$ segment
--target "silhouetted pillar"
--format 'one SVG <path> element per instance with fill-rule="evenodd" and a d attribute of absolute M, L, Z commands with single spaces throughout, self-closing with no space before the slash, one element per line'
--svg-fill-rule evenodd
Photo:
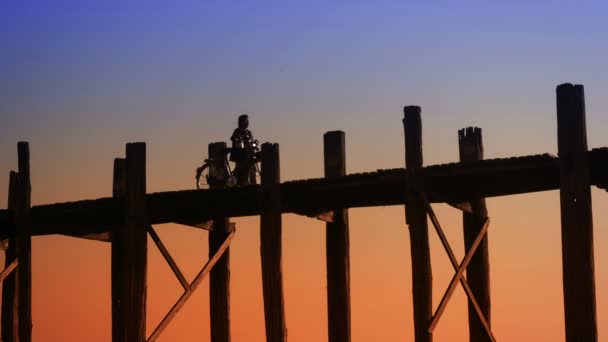
<path fill-rule="evenodd" d="M 278 144 L 264 143 L 262 147 L 262 162 L 261 183 L 263 196 L 262 203 L 260 236 L 261 244 L 261 259 L 266 336 L 267 342 L 284 342 L 287 338 L 285 319 L 282 268 L 282 221 L 281 214 L 280 183 L 279 148 Z"/>
<path fill-rule="evenodd" d="M 7 342 L 17 342 L 18 330 L 18 302 L 17 279 L 18 270 L 15 270 L 5 278 L 2 284 L 2 311 L 1 315 L 2 323 L 2 341 Z M 18 172 L 11 171 L 9 179 L 9 193 L 7 205 L 9 211 L 14 212 L 16 207 L 16 196 L 18 177 Z M 17 257 L 16 240 L 15 236 L 8 238 L 8 243 L 5 255 L 5 267 L 8 267 Z"/>
<path fill-rule="evenodd" d="M 230 248 L 228 248 L 211 270 L 209 275 L 210 305 L 211 342 L 228 342 L 231 340 L 230 331 Z M 219 181 L 210 183 L 210 188 L 215 189 L 225 187 L 225 182 L 228 177 L 228 171 L 226 161 L 226 144 L 222 142 L 209 144 L 208 150 L 209 157 L 212 161 L 209 172 L 210 176 Z M 231 226 L 227 217 L 214 217 L 213 222 L 212 229 L 209 233 L 209 257 L 211 258 L 217 251 L 231 232 Z"/>
<path fill-rule="evenodd" d="M 119 231 L 125 229 L 123 225 L 113 227 L 111 237 L 112 241 L 111 246 L 111 284 L 112 306 L 112 338 L 113 342 L 121 341 L 125 323 L 123 309 L 122 311 L 121 290 L 124 286 L 123 261 L 124 247 L 122 247 L 120 241 L 117 241 L 117 237 L 122 233 Z M 126 192 L 126 160 L 123 158 L 115 158 L 113 166 L 113 182 L 112 191 L 113 197 L 121 202 L 124 211 L 124 200 Z"/>
<path fill-rule="evenodd" d="M 31 342 L 32 318 L 31 253 L 31 214 L 30 216 L 31 202 L 30 167 L 29 148 L 28 142 L 18 142 L 18 170 L 15 212 L 17 256 L 19 264 L 17 269 L 18 297 L 18 318 L 19 342 Z"/>
<path fill-rule="evenodd" d="M 560 194 L 562 238 L 563 281 L 566 338 L 567 342 L 584 341 L 597 341 L 594 260 L 593 231 L 589 169 L 587 153 L 587 145 L 585 115 L 584 90 L 582 85 L 562 84 L 557 87 L 558 149 L 560 168 Z"/>
<path fill-rule="evenodd" d="M 432 275 L 428 234 L 427 213 L 424 205 L 417 196 L 413 196 L 412 191 L 408 191 L 406 210 L 406 221 L 409 227 L 412 270 L 413 306 L 414 314 L 415 342 L 432 342 L 432 336 L 428 331 L 429 324 L 432 317 Z M 405 136 L 405 152 L 406 170 L 410 171 L 423 167 L 422 141 L 421 109 L 417 106 L 405 106 L 404 111 L 404 117 L 403 121 Z M 413 184 L 407 185 L 414 188 Z"/>
<path fill-rule="evenodd" d="M 130 143 L 126 146 L 125 177 L 125 199 L 124 203 L 126 216 L 125 226 L 114 229 L 112 250 L 113 314 L 113 342 L 146 342 L 146 294 L 147 240 L 146 177 L 146 154 L 145 143 Z M 120 188 L 115 177 L 115 195 L 119 194 Z M 115 170 L 115 175 L 120 178 L 120 170 Z M 115 166 L 120 165 L 120 161 L 115 161 Z"/>
<path fill-rule="evenodd" d="M 351 338 L 350 324 L 350 270 L 348 209 L 334 208 L 333 222 L 326 224 L 326 246 L 327 280 L 328 329 L 329 342 L 350 342 Z M 325 177 L 330 178 L 346 175 L 345 156 L 345 134 L 341 130 L 324 133 L 324 155 Z"/>
<path fill-rule="evenodd" d="M 491 321 L 490 283 L 489 270 L 488 237 L 487 232 L 479 245 L 466 270 L 466 278 L 475 298 L 489 325 Z M 472 209 L 472 213 L 463 212 L 464 241 L 465 251 L 469 251 L 483 226 L 488 215 L 486 205 L 485 199 L 481 198 L 471 198 L 469 201 Z M 469 127 L 458 131 L 460 161 L 465 162 L 483 160 L 483 145 L 481 128 L 473 127 Z M 482 342 L 491 341 L 472 304 L 469 300 L 468 305 L 469 333 L 470 341 L 475 342 Z"/>

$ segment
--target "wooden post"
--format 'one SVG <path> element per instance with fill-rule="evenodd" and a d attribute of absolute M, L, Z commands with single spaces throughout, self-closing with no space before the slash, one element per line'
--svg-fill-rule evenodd
<path fill-rule="evenodd" d="M 210 309 L 210 329 L 212 342 L 227 342 L 231 341 L 230 328 L 230 271 L 229 267 L 230 263 L 230 251 L 229 247 L 210 271 L 209 279 Z M 210 188 L 223 188 L 228 175 L 228 171 L 226 163 L 226 144 L 223 142 L 209 144 L 208 151 L 209 158 L 213 161 L 210 171 L 210 176 L 219 181 L 211 182 Z M 231 226 L 227 217 L 215 217 L 213 221 L 212 229 L 209 233 L 209 258 L 213 257 L 218 250 L 232 231 Z"/>
<path fill-rule="evenodd" d="M 126 160 L 123 158 L 115 158 L 114 162 L 113 173 L 113 185 L 112 192 L 114 198 L 123 198 L 126 194 Z"/>
<path fill-rule="evenodd" d="M 125 203 L 126 219 L 125 226 L 115 229 L 113 236 L 112 258 L 113 322 L 113 342 L 142 342 L 146 341 L 146 274 L 147 252 L 147 218 L 145 197 L 146 193 L 146 156 L 145 143 L 129 143 L 126 147 L 125 176 L 126 185 L 125 194 Z M 120 189 L 119 182 L 115 177 L 116 189 L 115 195 L 119 195 Z M 116 177 L 120 178 L 120 170 L 115 170 Z M 120 165 L 121 161 L 115 161 L 115 168 Z"/>
<path fill-rule="evenodd" d="M 262 202 L 260 238 L 261 242 L 261 256 L 264 304 L 266 336 L 267 342 L 284 342 L 287 338 L 285 319 L 282 270 L 282 221 L 281 217 L 280 182 L 279 144 L 264 143 L 262 147 L 262 168 L 261 181 L 263 197 Z"/>
<path fill-rule="evenodd" d="M 17 251 L 16 252 L 19 264 L 17 272 L 18 300 L 18 320 L 19 342 L 31 342 L 32 320 L 32 316 L 31 257 L 31 218 L 30 214 L 31 202 L 30 167 L 29 150 L 29 146 L 27 142 L 18 142 L 18 169 L 16 197 L 15 214 Z"/>
<path fill-rule="evenodd" d="M 491 322 L 491 312 L 488 241 L 486 233 L 473 256 L 466 270 L 466 278 L 478 304 L 482 311 L 489 326 Z M 481 198 L 469 198 L 472 213 L 463 212 L 464 243 L 465 247 L 465 251 L 469 251 L 473 245 L 488 216 L 485 199 Z M 474 161 L 483 159 L 483 150 L 482 133 L 481 128 L 473 127 L 459 130 L 458 134 L 460 161 L 465 162 Z M 473 304 L 469 301 L 468 308 L 469 330 L 470 341 L 475 342 L 486 342 L 491 340 L 478 316 Z"/>
<path fill-rule="evenodd" d="M 560 168 L 560 195 L 562 236 L 563 282 L 566 341 L 597 341 L 597 337 L 594 262 L 593 230 L 589 170 L 587 152 L 584 93 L 583 85 L 562 84 L 557 87 L 558 149 Z"/>
<path fill-rule="evenodd" d="M 326 246 L 327 280 L 328 331 L 328 342 L 351 342 L 350 321 L 350 270 L 348 209 L 338 208 L 334 210 L 333 222 L 326 224 Z M 345 156 L 345 134 L 341 130 L 324 133 L 324 159 L 325 177 L 332 178 L 346 175 Z"/>
<path fill-rule="evenodd" d="M 2 323 L 1 330 L 2 332 L 1 337 L 3 342 L 18 342 L 18 324 L 18 304 L 17 277 L 18 269 L 9 275 L 2 283 L 2 310 L 1 317 Z M 14 211 L 16 206 L 17 172 L 11 171 L 9 181 L 8 211 Z M 5 267 L 7 267 L 17 258 L 16 243 L 16 238 L 12 237 L 8 239 L 8 245 L 5 254 Z"/>
<path fill-rule="evenodd" d="M 123 267 L 124 260 L 123 255 L 124 251 L 118 238 L 125 226 L 114 226 L 112 232 L 111 239 L 111 283 L 112 305 L 112 341 L 116 342 L 121 341 L 121 337 L 124 332 L 124 326 L 125 324 L 121 298 L 121 290 L 124 286 L 124 280 Z M 124 207 L 124 199 L 126 192 L 126 160 L 123 158 L 115 158 L 113 166 L 113 182 L 112 193 L 114 198 L 120 199 Z"/>
<path fill-rule="evenodd" d="M 428 234 L 427 213 L 424 205 L 417 196 L 413 196 L 412 190 L 408 190 L 406 213 L 406 221 L 409 227 L 412 269 L 412 278 L 415 342 L 432 342 L 432 336 L 428 331 L 430 321 L 432 317 L 432 275 Z M 419 106 L 405 106 L 403 123 L 405 135 L 405 161 L 407 170 L 414 170 L 423 166 L 421 111 Z M 409 183 L 408 187 L 415 186 Z"/>

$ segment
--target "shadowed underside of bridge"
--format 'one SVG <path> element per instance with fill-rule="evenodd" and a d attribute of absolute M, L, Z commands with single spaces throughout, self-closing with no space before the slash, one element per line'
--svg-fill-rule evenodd
<path fill-rule="evenodd" d="M 465 202 L 473 198 L 493 197 L 559 189 L 559 158 L 548 154 L 502 159 L 491 159 L 472 162 L 444 164 L 420 168 L 420 173 L 429 201 L 453 204 Z M 390 169 L 367 173 L 353 174 L 336 178 L 323 178 L 283 182 L 280 186 L 282 212 L 313 216 L 337 208 L 348 208 L 399 205 L 407 204 L 405 193 L 407 180 L 405 169 Z M 237 217 L 261 214 L 261 186 L 248 186 L 237 188 L 202 190 L 187 190 L 147 194 L 148 217 L 151 224 L 178 223 L 193 225 L 207 221 L 215 216 Z M 109 197 L 97 199 L 36 206 L 32 207 L 32 235 L 60 234 L 78 236 L 108 232 L 111 226 L 125 223 L 121 200 Z M 591 184 L 605 189 L 608 182 L 608 147 L 588 151 L 590 168 Z M 9 211 L 3 209 L 0 213 L 0 223 L 4 237 L 12 231 Z"/>

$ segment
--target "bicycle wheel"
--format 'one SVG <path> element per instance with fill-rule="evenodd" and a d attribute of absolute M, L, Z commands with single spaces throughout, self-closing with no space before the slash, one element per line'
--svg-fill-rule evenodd
<path fill-rule="evenodd" d="M 205 162 L 201 167 L 197 168 L 195 177 L 196 181 L 196 185 L 197 189 L 208 189 L 209 187 L 208 181 L 209 177 L 209 166 L 208 162 Z"/>

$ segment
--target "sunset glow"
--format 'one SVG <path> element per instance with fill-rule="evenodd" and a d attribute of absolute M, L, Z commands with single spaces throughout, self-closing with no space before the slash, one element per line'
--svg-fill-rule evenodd
<path fill-rule="evenodd" d="M 363 2 L 321 1 L 282 2 L 160 1 L 8 1 L 0 2 L 0 186 L 0 209 L 6 208 L 9 170 L 17 170 L 17 141 L 30 142 L 32 205 L 111 197 L 113 158 L 125 156 L 125 142 L 147 142 L 147 193 L 195 188 L 194 173 L 206 157 L 209 142 L 228 141 L 240 114 L 248 113 L 254 138 L 280 144 L 281 181 L 323 177 L 323 133 L 337 129 L 345 132 L 347 173 L 404 167 L 403 105 L 422 106 L 424 165 L 458 162 L 458 129 L 470 126 L 482 127 L 486 159 L 545 153 L 557 154 L 556 85 L 567 82 L 585 85 L 588 148 L 608 146 L 608 46 L 606 42 L 608 5 L 602 2 L 511 2 L 493 6 L 480 1 L 418 3 L 390 1 Z M 492 303 L 492 330 L 499 341 L 565 341 L 562 281 L 559 190 L 486 199 L 491 223 L 488 230 Z M 349 209 L 352 341 L 414 341 L 410 248 L 404 206 Z M 33 282 L 33 341 L 98 342 L 111 341 L 110 244 L 54 235 L 32 238 Z M 290 342 L 327 341 L 327 288 L 325 254 L 325 222 L 287 213 L 283 217 L 283 270 L 287 329 Z M 265 341 L 258 217 L 233 218 L 238 232 L 231 246 L 231 330 L 233 342 Z M 608 341 L 608 194 L 594 187 L 592 191 L 595 244 L 595 266 L 599 341 Z M 152 241 L 148 239 L 147 333 L 151 332 L 182 293 L 182 288 Z M 190 281 L 207 261 L 208 231 L 165 223 L 154 227 Z M 209 287 L 206 279 L 158 341 L 209 341 Z M 435 341 L 468 341 L 467 300 L 459 286 L 434 333 Z M 436 308 L 455 271 L 429 222 L 434 304 Z M 459 261 L 464 255 L 462 212 L 445 204 L 432 204 Z"/>

